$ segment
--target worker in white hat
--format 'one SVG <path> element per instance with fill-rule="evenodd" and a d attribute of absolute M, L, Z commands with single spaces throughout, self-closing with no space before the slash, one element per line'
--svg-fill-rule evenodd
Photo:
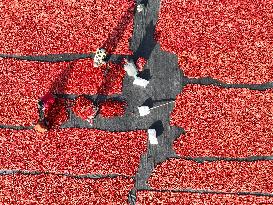
<path fill-rule="evenodd" d="M 133 84 L 136 85 L 140 86 L 145 88 L 149 83 L 149 81 L 144 79 L 137 76 L 138 72 L 138 70 L 134 62 L 133 61 L 133 60 L 128 61 L 127 59 L 124 59 L 125 62 L 124 67 L 125 72 L 126 70 L 127 75 L 134 78 L 134 80 Z"/>

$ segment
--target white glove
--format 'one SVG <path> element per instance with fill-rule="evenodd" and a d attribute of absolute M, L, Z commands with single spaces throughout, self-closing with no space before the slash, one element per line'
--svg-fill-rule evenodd
<path fill-rule="evenodd" d="M 134 63 L 132 62 L 126 62 L 124 66 L 124 69 L 128 75 L 129 76 L 136 77 L 136 76 L 138 73 L 138 71 Z"/>
<path fill-rule="evenodd" d="M 139 77 L 135 77 L 135 79 L 133 83 L 135 85 L 141 86 L 145 88 L 149 83 L 150 82 L 146 80 Z"/>
<path fill-rule="evenodd" d="M 150 112 L 150 108 L 147 106 L 142 106 L 138 107 L 138 108 L 140 116 L 144 116 L 149 114 Z"/>

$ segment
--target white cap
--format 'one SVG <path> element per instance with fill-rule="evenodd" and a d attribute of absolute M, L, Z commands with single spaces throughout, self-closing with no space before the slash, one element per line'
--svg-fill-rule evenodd
<path fill-rule="evenodd" d="M 139 4 L 137 7 L 137 11 L 140 12 L 142 12 L 144 9 L 144 5 L 143 4 Z"/>
<path fill-rule="evenodd" d="M 140 116 L 144 116 L 149 114 L 150 112 L 150 108 L 147 106 L 142 106 L 138 107 L 138 108 Z"/>
<path fill-rule="evenodd" d="M 104 64 L 105 64 L 104 58 L 105 59 L 107 55 L 106 52 L 106 50 L 102 48 L 98 48 L 96 51 L 96 53 L 94 59 L 94 67 L 98 67 Z"/>
<path fill-rule="evenodd" d="M 154 129 L 148 129 L 148 137 L 150 144 L 154 144 L 154 145 L 158 144 L 158 141 L 156 135 L 156 130 Z"/>
<path fill-rule="evenodd" d="M 127 62 L 124 66 L 124 70 L 127 72 L 128 76 L 136 77 L 136 76 L 138 72 L 136 67 L 134 63 L 132 62 Z"/>
<path fill-rule="evenodd" d="M 145 88 L 149 83 L 150 82 L 146 80 L 139 77 L 135 77 L 135 79 L 133 83 L 135 85 L 141 86 Z"/>

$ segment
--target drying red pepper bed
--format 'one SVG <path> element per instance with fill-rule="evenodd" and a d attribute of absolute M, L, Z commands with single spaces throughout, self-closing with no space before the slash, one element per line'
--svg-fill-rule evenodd
<path fill-rule="evenodd" d="M 65 205 L 86 204 L 108 204 L 114 202 L 118 204 L 127 204 L 127 196 L 129 192 L 133 187 L 134 183 L 133 179 L 129 179 L 120 177 L 112 179 L 108 178 L 102 179 L 79 179 L 62 176 L 50 175 L 15 175 L 1 176 L 0 185 L 1 188 L 0 193 L 0 202 L 3 204 L 59 204 Z"/>
<path fill-rule="evenodd" d="M 59 126 L 68 120 L 68 118 L 67 107 L 64 99 L 56 99 L 54 103 L 50 109 L 45 109 L 45 115 L 46 119 L 48 122 L 51 128 L 59 128 Z"/>
<path fill-rule="evenodd" d="M 2 129 L 0 135 L 0 170 L 14 169 L 19 170 L 48 171 L 58 173 L 87 174 L 87 173 L 102 174 L 107 174 L 116 173 L 131 176 L 135 175 L 140 161 L 141 156 L 146 150 L 147 135 L 145 131 L 125 132 L 121 133 L 108 132 L 91 129 L 75 129 L 68 129 L 52 130 L 44 134 L 38 133 L 34 131 L 19 131 Z"/>
<path fill-rule="evenodd" d="M 69 64 L 65 62 L 59 63 L 49 63 L 29 62 L 10 59 L 2 59 L 0 62 L 0 124 L 23 125 L 31 125 L 37 121 L 38 117 L 38 111 L 37 104 L 40 97 L 41 97 L 50 91 L 55 92 L 58 88 L 62 88 L 62 81 L 58 80 L 62 72 Z"/>
<path fill-rule="evenodd" d="M 95 107 L 92 102 L 93 101 L 88 100 L 85 96 L 79 96 L 75 101 L 74 106 L 72 108 L 73 112 L 79 117 L 80 117 L 84 120 L 86 120 L 90 117 L 95 115 Z"/>
<path fill-rule="evenodd" d="M 242 196 L 226 194 L 210 194 L 188 193 L 183 193 L 165 192 L 139 191 L 137 194 L 137 199 L 138 205 L 150 205 L 148 204 L 156 205 L 160 205 L 164 204 L 171 205 L 177 205 L 175 204 L 183 205 L 210 204 L 219 205 L 226 204 L 231 205 L 229 204 L 248 205 L 268 205 L 273 203 L 273 199 L 269 197 L 265 197 L 261 196 L 260 197 L 254 196 Z"/>
<path fill-rule="evenodd" d="M 257 1 L 247 0 L 222 1 L 210 0 L 203 1 L 195 0 L 187 0 L 183 1 L 175 0 L 161 0 L 161 6 L 160 15 L 157 28 L 157 39 L 164 50 L 172 52 L 179 56 L 179 63 L 186 76 L 191 77 L 204 77 L 209 76 L 228 83 L 262 83 L 272 81 L 273 77 L 273 63 L 272 54 L 273 50 L 272 37 L 273 32 L 272 11 L 272 0 Z"/>
<path fill-rule="evenodd" d="M 198 163 L 196 162 L 177 159 L 172 159 L 157 166 L 150 178 L 149 181 L 150 186 L 155 189 L 167 189 L 171 190 L 188 188 L 210 190 L 235 193 L 238 192 L 264 192 L 271 193 L 273 190 L 273 182 L 270 180 L 271 172 L 273 168 L 273 161 L 240 162 L 230 162 L 222 161 Z"/>
<path fill-rule="evenodd" d="M 120 116 L 124 115 L 125 111 L 126 104 L 125 102 L 121 102 L 112 100 L 108 100 L 100 104 L 100 114 L 104 117 L 109 118 L 113 117 Z"/>
<path fill-rule="evenodd" d="M 242 157 L 262 155 L 273 155 L 273 137 L 272 129 L 273 125 L 273 105 L 272 100 L 273 93 L 272 89 L 264 91 L 258 91 L 246 89 L 225 89 L 214 86 L 189 85 L 184 88 L 182 93 L 178 96 L 172 116 L 172 123 L 185 129 L 186 134 L 181 136 L 174 144 L 174 148 L 177 153 L 182 156 L 192 156 L 190 157 L 204 156 Z"/>
<path fill-rule="evenodd" d="M 93 68 L 93 60 L 89 59 L 79 60 L 72 63 L 65 62 L 57 63 L 51 63 L 24 61 L 9 59 L 4 59 L 0 61 L 0 124 L 21 125 L 33 125 L 38 119 L 38 115 L 37 104 L 39 99 L 47 93 L 88 94 L 117 94 L 121 93 L 122 87 L 122 81 L 125 74 L 121 64 L 108 63 L 107 67 Z M 104 78 L 104 73 L 107 68 L 108 71 Z"/>
<path fill-rule="evenodd" d="M 88 94 L 90 95 L 99 93 L 107 95 L 116 94 L 120 94 L 122 90 L 122 83 L 125 73 L 124 69 L 122 64 L 109 63 L 105 65 L 98 68 L 93 67 L 93 59 L 85 59 L 76 61 L 72 65 L 71 71 L 68 75 L 67 83 L 66 84 L 63 93 L 72 94 Z M 103 74 L 107 71 L 106 75 Z"/>
<path fill-rule="evenodd" d="M 23 0 L 24 1 L 11 0 L 0 3 L 0 19 L 2 19 L 0 23 L 1 30 L 0 37 L 0 53 L 27 55 L 47 54 L 68 53 L 84 53 L 95 52 L 98 47 L 105 47 L 109 53 L 124 54 L 129 54 L 133 53 L 129 49 L 129 39 L 132 35 L 133 27 L 133 13 L 135 5 L 134 0 L 122 0 L 114 1 L 110 0 L 100 1 L 88 0 L 72 1 L 61 1 L 49 0 L 45 3 L 41 1 Z"/>

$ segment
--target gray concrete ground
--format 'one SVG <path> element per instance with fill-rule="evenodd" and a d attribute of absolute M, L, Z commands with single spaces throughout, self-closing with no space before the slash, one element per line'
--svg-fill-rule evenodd
<path fill-rule="evenodd" d="M 176 155 L 172 149 L 172 142 L 183 133 L 183 129 L 170 126 L 170 115 L 175 104 L 173 103 L 154 109 L 149 115 L 141 117 L 138 113 L 137 107 L 143 105 L 156 106 L 168 102 L 172 102 L 181 91 L 183 86 L 182 83 L 183 74 L 178 66 L 178 60 L 176 55 L 166 52 L 161 50 L 159 44 L 154 39 L 154 33 L 158 15 L 160 1 L 156 0 L 151 3 L 148 3 L 146 9 L 140 13 L 136 12 L 134 20 L 134 31 L 131 43 L 131 48 L 135 54 L 128 58 L 136 60 L 139 56 L 148 59 L 147 63 L 144 68 L 143 77 L 149 78 L 150 84 L 145 88 L 133 85 L 133 78 L 126 75 L 123 84 L 121 99 L 125 99 L 128 105 L 124 117 L 108 118 L 104 118 L 100 116 L 96 117 L 92 126 L 78 118 L 72 112 L 70 121 L 63 125 L 63 127 L 85 127 L 111 131 L 147 130 L 151 128 L 157 129 L 159 145 L 150 145 L 147 142 L 148 150 L 142 157 L 141 162 L 136 177 L 136 188 L 148 188 L 146 182 L 156 163 L 161 162 Z"/>

